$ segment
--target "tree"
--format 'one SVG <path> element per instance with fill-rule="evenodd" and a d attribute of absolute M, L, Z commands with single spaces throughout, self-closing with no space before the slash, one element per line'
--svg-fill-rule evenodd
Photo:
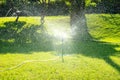
<path fill-rule="evenodd" d="M 71 5 L 71 9 L 70 22 L 73 36 L 75 39 L 86 40 L 87 39 L 91 39 L 91 37 L 88 31 L 86 20 L 85 13 L 85 0 L 72 0 L 70 1 Z"/>
<path fill-rule="evenodd" d="M 42 8 L 41 11 L 41 21 L 40 19 L 42 25 L 43 23 L 44 25 L 44 18 L 46 14 L 47 2 L 46 0 L 39 0 L 40 3 Z"/>
<path fill-rule="evenodd" d="M 38 1 L 40 3 L 41 7 L 41 16 L 40 14 L 41 18 L 40 20 L 41 24 L 44 24 L 44 20 L 46 13 L 47 10 L 49 6 L 50 2 L 50 0 L 33 0 L 37 2 Z"/>
<path fill-rule="evenodd" d="M 120 1 L 118 0 L 91 0 L 91 1 L 96 3 L 96 8 L 94 8 L 93 12 L 100 13 L 120 13 L 120 9 L 119 11 L 120 7 L 119 4 L 120 6 Z"/>

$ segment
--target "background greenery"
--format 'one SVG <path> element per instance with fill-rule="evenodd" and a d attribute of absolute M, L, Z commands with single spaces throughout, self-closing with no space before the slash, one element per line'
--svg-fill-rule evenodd
<path fill-rule="evenodd" d="M 41 11 L 46 10 L 46 15 L 67 15 L 69 14 L 71 9 L 70 6 L 69 0 L 50 0 L 50 1 L 49 5 L 48 2 L 49 0 L 45 0 L 48 1 L 46 2 L 47 6 L 43 8 L 44 4 L 45 3 L 40 2 L 42 3 L 39 2 L 43 0 L 1 0 L 0 3 L 0 16 L 5 16 L 5 13 L 6 15 L 9 9 L 10 11 L 10 8 L 14 8 L 13 7 L 23 12 L 22 13 L 21 15 L 34 16 L 32 15 L 37 16 L 38 16 L 43 12 Z M 86 13 L 120 13 L 120 9 L 119 4 L 120 6 L 120 1 L 118 0 L 86 0 Z M 16 11 L 12 10 L 11 13 L 10 12 L 8 16 L 11 16 L 13 13 L 14 12 Z"/>

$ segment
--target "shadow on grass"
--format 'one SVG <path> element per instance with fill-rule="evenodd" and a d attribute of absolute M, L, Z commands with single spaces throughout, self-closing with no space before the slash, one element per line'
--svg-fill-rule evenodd
<path fill-rule="evenodd" d="M 113 67 L 118 71 L 120 72 L 120 66 L 111 60 L 110 56 L 114 55 L 115 57 L 116 54 L 120 55 L 120 52 L 116 50 L 115 51 L 115 47 L 120 47 L 120 45 L 115 45 L 108 43 L 97 41 L 80 41 L 82 42 L 78 41 L 72 41 L 72 44 L 67 44 L 70 46 L 64 46 L 65 48 L 64 49 L 65 53 L 82 54 L 82 55 L 94 58 L 98 58 L 102 59 L 107 63 Z"/>
<path fill-rule="evenodd" d="M 102 18 L 102 19 L 110 24 L 114 25 L 119 28 L 120 24 L 119 20 L 120 18 L 119 17 L 112 14 L 109 15 L 111 16 L 106 16 L 102 15 L 98 16 Z"/>
<path fill-rule="evenodd" d="M 51 36 L 50 36 L 46 33 L 43 25 L 36 25 L 28 24 L 25 22 L 7 22 L 3 24 L 5 25 L 4 26 L 0 26 L 0 54 L 11 53 L 27 53 L 34 52 L 47 51 L 51 51 L 53 50 L 53 46 Z M 120 52 L 116 51 L 115 48 L 116 47 L 120 46 L 119 45 L 115 45 L 107 43 L 96 41 L 70 41 L 70 44 L 67 45 L 67 43 L 63 44 L 62 47 L 64 52 L 67 53 L 82 54 L 82 55 L 94 58 L 98 58 L 102 59 L 108 63 L 110 65 L 120 72 L 120 66 L 114 62 L 110 59 L 110 56 L 115 55 L 115 53 L 120 53 Z M 61 49 L 59 46 L 55 46 L 58 47 Z"/>
<path fill-rule="evenodd" d="M 21 21 L 17 22 L 6 22 L 5 21 L 4 26 L 0 26 L 0 53 L 26 53 L 41 51 L 48 51 L 52 50 L 52 44 L 51 40 L 48 40 L 50 36 L 46 33 L 43 25 L 37 25 L 29 24 L 25 22 Z"/>

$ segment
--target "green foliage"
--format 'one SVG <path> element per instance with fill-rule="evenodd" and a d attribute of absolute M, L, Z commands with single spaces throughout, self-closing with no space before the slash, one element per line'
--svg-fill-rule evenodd
<path fill-rule="evenodd" d="M 70 0 L 50 0 L 49 4 L 48 1 L 49 0 L 47 0 L 45 5 L 47 6 L 43 7 L 44 2 L 43 4 L 42 0 L 4 0 L 0 0 L 0 16 L 5 16 L 5 15 L 10 9 L 14 7 L 15 8 L 23 12 L 22 13 L 21 15 L 23 16 L 27 15 L 28 16 L 37 16 L 41 15 L 41 14 L 43 11 L 44 9 L 46 12 L 45 16 L 46 15 L 68 15 L 71 9 L 71 7 Z M 92 13 L 120 13 L 119 8 L 120 3 L 119 0 L 84 0 L 86 1 L 85 6 L 86 4 L 86 11 Z M 9 13 L 11 14 L 7 16 L 13 16 L 11 15 L 15 12 L 14 10 Z M 43 0 L 44 1 L 46 0 Z"/>
<path fill-rule="evenodd" d="M 0 2 L 0 6 L 1 5 L 5 4 L 6 1 L 5 0 L 1 0 Z"/>
<path fill-rule="evenodd" d="M 93 0 L 86 0 L 86 7 L 91 6 L 95 7 L 97 4 L 98 3 L 91 1 Z"/>

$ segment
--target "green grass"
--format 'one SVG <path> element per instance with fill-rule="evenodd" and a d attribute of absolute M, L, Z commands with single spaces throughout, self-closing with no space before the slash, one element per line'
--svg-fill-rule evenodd
<path fill-rule="evenodd" d="M 108 64 L 102 59 L 88 57 L 81 55 L 69 55 L 64 57 L 65 61 L 66 62 L 62 63 L 60 58 L 54 61 L 39 62 L 35 62 L 27 63 L 23 65 L 22 66 L 15 69 L 6 71 L 4 72 L 0 72 L 0 79 L 3 80 L 38 80 L 81 80 L 79 79 L 88 80 L 86 79 L 93 80 L 97 79 L 100 80 L 119 80 L 120 78 L 119 73 L 118 71 L 113 68 L 115 67 L 113 67 Z M 0 60 L 2 61 L 0 64 L 0 70 L 3 70 L 10 67 L 14 67 L 13 66 L 18 64 L 25 60 L 44 60 L 49 59 L 57 57 L 56 56 L 49 52 L 45 53 L 46 52 L 37 52 L 39 53 L 25 54 L 12 54 L 0 55 Z M 111 59 L 116 62 L 116 63 L 120 61 L 118 57 L 112 57 L 111 55 Z"/>
<path fill-rule="evenodd" d="M 52 30 L 54 29 L 58 30 L 69 31 L 70 28 L 69 23 L 69 17 L 67 16 L 51 16 L 44 18 L 46 19 L 45 24 L 46 29 L 45 29 L 40 26 L 39 19 L 41 18 L 37 17 L 20 17 L 19 21 L 18 23 L 14 22 L 16 18 L 12 17 L 4 17 L 0 18 L 0 80 L 120 80 L 120 46 L 119 41 L 120 43 L 120 36 L 119 38 L 120 32 L 119 33 L 120 28 L 120 15 L 118 14 L 113 15 L 105 14 L 88 14 L 86 15 L 87 19 L 87 22 L 90 33 L 92 36 L 101 41 L 93 41 L 95 42 L 87 41 L 80 42 L 70 41 L 63 44 L 63 53 L 67 53 L 64 57 L 65 62 L 63 63 L 60 56 L 61 52 L 61 47 L 57 45 L 52 45 L 56 40 L 51 39 L 53 34 Z M 30 60 L 49 60 L 47 61 L 29 62 L 24 64 L 21 66 L 11 70 L 7 70 L 5 69 L 11 68 L 23 62 Z M 55 60 L 48 61 L 50 60 L 47 59 L 54 59 L 55 57 Z M 54 51 L 54 48 L 56 48 L 57 52 Z M 46 32 L 42 32 L 43 28 Z M 73 44 L 68 44 L 71 43 Z M 7 71 L 2 71 L 5 70 Z"/>
<path fill-rule="evenodd" d="M 101 40 L 108 41 L 106 42 L 110 41 L 114 41 L 112 42 L 116 41 L 119 42 L 120 40 L 119 39 L 120 31 L 119 33 L 120 27 L 120 15 L 118 14 L 111 15 L 113 14 L 109 15 L 111 14 L 89 14 L 91 15 L 87 15 L 87 19 L 89 30 L 90 28 L 90 33 L 95 37 Z"/>

